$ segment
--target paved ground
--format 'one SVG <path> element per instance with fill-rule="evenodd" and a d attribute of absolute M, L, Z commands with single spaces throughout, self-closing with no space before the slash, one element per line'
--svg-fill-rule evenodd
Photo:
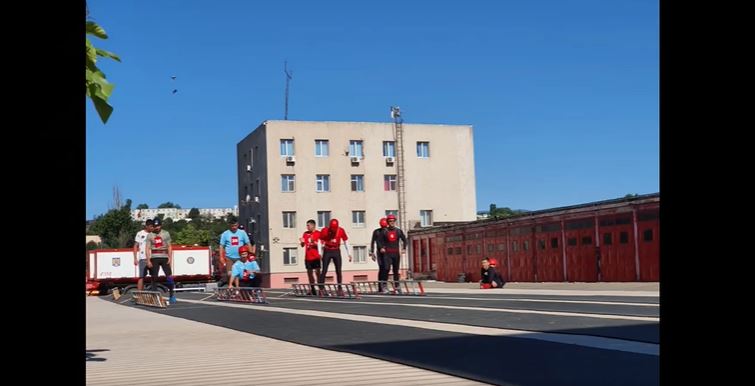
<path fill-rule="evenodd" d="M 480 383 L 444 374 L 362 356 L 301 345 L 273 339 L 130 307 L 125 307 L 98 297 L 88 297 L 87 302 L 87 321 L 86 385 L 352 385 L 396 384 L 419 385 L 476 385 Z"/>
<path fill-rule="evenodd" d="M 172 325 L 196 322 L 198 332 L 165 337 L 160 332 L 148 333 L 160 344 L 172 348 L 157 350 L 161 353 L 199 351 L 206 343 L 201 331 L 222 331 L 252 339 L 273 338 L 255 344 L 242 355 L 258 357 L 257 350 L 264 348 L 268 354 L 254 361 L 256 368 L 277 369 L 280 359 L 272 342 L 288 341 L 297 344 L 295 352 L 304 345 L 318 352 L 302 356 L 305 362 L 320 363 L 315 373 L 324 373 L 320 367 L 332 362 L 318 357 L 342 352 L 360 359 L 373 358 L 382 364 L 392 362 L 433 371 L 416 378 L 409 376 L 386 379 L 390 372 L 370 372 L 367 365 L 345 366 L 354 378 L 324 378 L 331 383 L 353 384 L 358 380 L 371 384 L 384 383 L 407 384 L 416 380 L 420 384 L 441 383 L 437 380 L 421 380 L 444 373 L 459 377 L 447 379 L 452 384 L 470 379 L 493 384 L 540 385 L 653 385 L 659 384 L 659 311 L 657 283 L 620 283 L 613 285 L 590 283 L 520 283 L 509 283 L 504 289 L 483 291 L 470 287 L 465 283 L 427 283 L 428 295 L 424 297 L 367 296 L 358 300 L 291 297 L 285 290 L 268 290 L 269 304 L 245 304 L 217 302 L 201 293 L 181 293 L 177 304 L 166 310 L 144 309 L 126 302 L 122 305 L 107 303 L 109 307 L 136 314 L 132 324 L 153 326 L 147 319 L 158 315 Z M 292 378 L 266 377 L 274 384 L 293 384 L 295 378 L 307 373 L 305 365 L 301 371 L 290 369 Z M 91 323 L 109 327 L 117 317 L 110 311 L 92 318 Z M 93 366 L 88 363 L 87 380 L 93 384 L 106 384 L 109 374 L 89 372 Z M 216 355 L 196 354 L 196 363 L 213 362 Z M 102 330 L 101 342 L 108 342 L 109 333 Z M 90 320 L 88 316 L 88 348 L 95 349 L 90 343 Z M 143 341 L 146 350 L 152 351 L 155 344 Z M 539 284 L 538 288 L 523 288 L 523 284 Z M 224 363 L 233 361 L 226 355 Z M 340 361 L 349 364 L 355 359 Z"/>

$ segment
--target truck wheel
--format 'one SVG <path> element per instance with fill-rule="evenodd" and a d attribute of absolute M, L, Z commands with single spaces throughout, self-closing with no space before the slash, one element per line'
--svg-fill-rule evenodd
<path fill-rule="evenodd" d="M 132 291 L 136 291 L 138 287 L 137 286 L 137 285 L 132 284 L 127 286 L 126 287 L 121 289 L 122 295 L 130 295 L 131 290 Z"/>

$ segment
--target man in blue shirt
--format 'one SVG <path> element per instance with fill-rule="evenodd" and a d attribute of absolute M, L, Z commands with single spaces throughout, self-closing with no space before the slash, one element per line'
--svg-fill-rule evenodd
<path fill-rule="evenodd" d="M 260 277 L 256 274 L 260 272 L 260 268 L 255 260 L 255 256 L 250 253 L 248 246 L 241 246 L 238 251 L 240 255 L 240 259 L 233 264 L 229 287 L 260 287 Z"/>
<path fill-rule="evenodd" d="M 229 220 L 229 230 L 227 230 L 221 234 L 219 245 L 220 256 L 220 260 L 225 266 L 228 280 L 230 286 L 232 266 L 240 257 L 238 252 L 240 247 L 250 245 L 251 242 L 246 232 L 239 229 L 239 224 L 237 219 L 233 218 Z"/>

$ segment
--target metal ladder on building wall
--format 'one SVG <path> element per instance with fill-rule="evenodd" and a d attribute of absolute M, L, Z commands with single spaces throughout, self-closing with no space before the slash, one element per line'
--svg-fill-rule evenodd
<path fill-rule="evenodd" d="M 320 284 L 301 284 L 297 283 L 292 285 L 292 295 L 302 297 L 312 297 L 316 296 L 323 297 L 340 298 L 357 299 L 360 297 L 356 287 L 353 283 L 347 284 L 322 283 Z M 312 293 L 313 286 L 315 290 L 315 294 Z"/>
<path fill-rule="evenodd" d="M 245 303 L 268 304 L 264 289 L 257 287 L 242 287 L 240 288 L 218 288 L 215 292 L 215 296 L 218 301 L 225 301 Z"/>
<path fill-rule="evenodd" d="M 392 295 L 415 296 L 425 296 L 424 288 L 421 282 L 410 280 L 401 280 L 399 281 L 365 281 L 353 282 L 360 294 L 381 295 Z M 383 288 L 387 290 L 387 292 L 378 292 L 379 284 L 382 284 Z"/>

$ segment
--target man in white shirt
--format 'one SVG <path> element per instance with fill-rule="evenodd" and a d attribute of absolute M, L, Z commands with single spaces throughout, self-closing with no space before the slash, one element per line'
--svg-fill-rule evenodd
<path fill-rule="evenodd" d="M 153 230 L 153 219 L 148 219 L 145 223 L 144 229 L 139 231 L 136 235 L 134 240 L 135 242 L 133 247 L 134 261 L 134 265 L 138 267 L 138 274 L 139 276 L 137 284 L 137 289 L 142 292 L 144 285 L 144 278 L 149 271 L 146 260 L 146 249 L 145 251 L 147 237 Z"/>

